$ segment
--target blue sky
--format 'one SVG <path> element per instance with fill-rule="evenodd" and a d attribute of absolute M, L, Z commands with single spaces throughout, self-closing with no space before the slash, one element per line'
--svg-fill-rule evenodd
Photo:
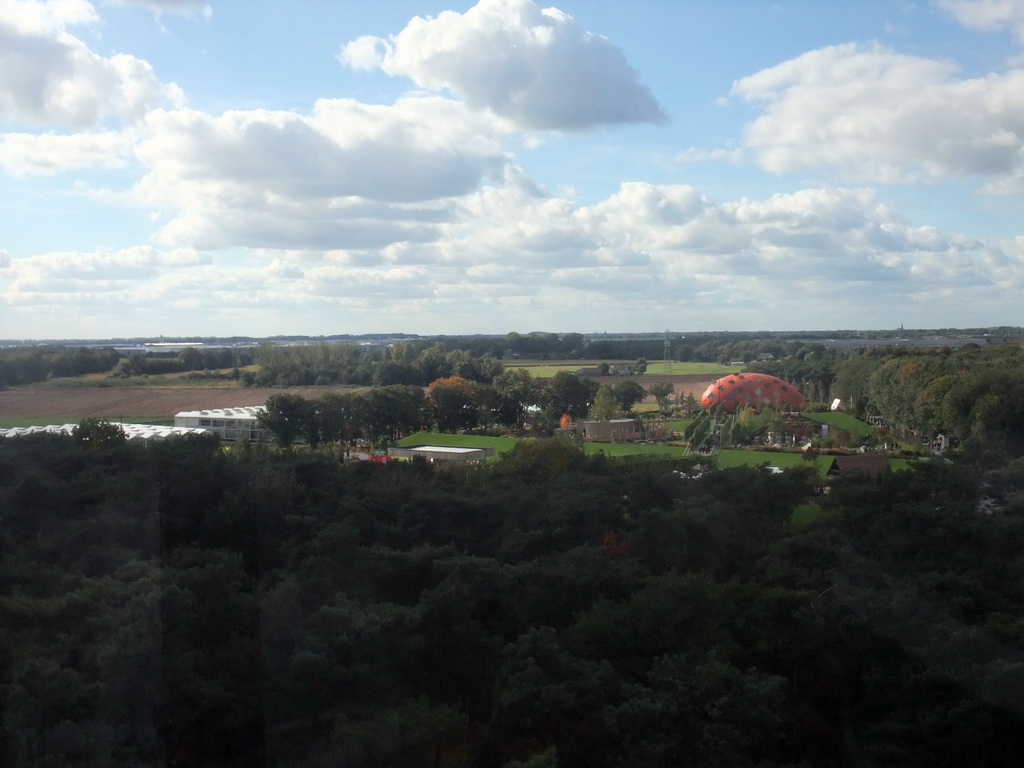
<path fill-rule="evenodd" d="M 767 330 L 1021 325 L 1019 298 L 1023 284 L 1024 0 L 863 0 L 857 3 L 567 0 L 552 7 L 523 0 L 467 2 L 205 2 L 201 0 L 0 0 L 0 338 L 97 338 L 135 336 L 548 331 Z"/>

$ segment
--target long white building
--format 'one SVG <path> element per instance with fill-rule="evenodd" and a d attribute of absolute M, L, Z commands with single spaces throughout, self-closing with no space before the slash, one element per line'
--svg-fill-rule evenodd
<path fill-rule="evenodd" d="M 191 434 L 210 434 L 211 430 L 197 428 L 171 427 L 159 425 L 137 424 L 128 423 L 124 424 L 111 422 L 122 430 L 127 440 L 156 440 Z M 0 438 L 24 436 L 39 434 L 57 434 L 72 435 L 78 424 L 64 424 L 62 425 L 46 425 L 0 429 Z"/>
<path fill-rule="evenodd" d="M 212 432 L 225 440 L 235 440 L 243 437 L 253 440 L 269 440 L 274 436 L 270 431 L 259 428 L 257 420 L 260 413 L 267 409 L 261 405 L 179 412 L 174 417 L 174 427 L 200 428 Z"/>

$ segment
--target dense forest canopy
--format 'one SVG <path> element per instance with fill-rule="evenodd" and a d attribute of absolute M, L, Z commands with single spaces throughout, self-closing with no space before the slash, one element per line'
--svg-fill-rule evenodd
<path fill-rule="evenodd" d="M 792 382 L 823 407 L 838 397 L 849 412 L 924 436 L 942 432 L 960 439 L 958 450 L 873 479 L 856 473 L 831 480 L 827 496 L 810 466 L 776 474 L 751 467 L 693 475 L 692 459 L 625 460 L 586 454 L 571 440 L 528 440 L 488 465 L 440 468 L 418 461 L 386 464 L 344 462 L 345 447 L 360 441 L 386 443 L 427 426 L 448 430 L 521 429 L 527 417 L 553 430 L 562 417 L 627 413 L 645 393 L 637 383 L 561 372 L 547 380 L 507 365 L 514 354 L 588 354 L 599 348 L 611 359 L 657 358 L 659 339 L 587 341 L 575 335 L 514 334 L 461 347 L 448 340 L 404 340 L 380 350 L 351 344 L 259 345 L 251 378 L 272 383 L 375 383 L 357 392 L 272 396 L 265 419 L 284 447 L 192 437 L 136 446 L 105 421 L 84 421 L 73 436 L 41 435 L 0 440 L 0 763 L 17 768 L 52 766 L 482 766 L 1017 766 L 1024 751 L 1024 410 L 1024 349 L 1012 344 L 935 349 L 826 347 L 819 339 L 687 338 L 673 349 L 678 359 L 734 360 Z M 0 370 L 7 385 L 105 370 L 237 365 L 235 353 L 121 357 L 112 349 L 35 348 L 2 350 Z M 671 391 L 649 388 L 663 409 L 671 405 Z"/>
<path fill-rule="evenodd" d="M 202 436 L 139 447 L 92 432 L 77 438 L 44 435 L 0 441 L 0 758 L 8 766 L 644 766 L 1017 766 L 1024 749 L 1024 468 L 1018 458 L 995 467 L 931 462 L 875 480 L 856 475 L 836 481 L 829 496 L 818 496 L 806 471 L 725 470 L 684 479 L 680 462 L 615 460 L 583 454 L 572 442 L 551 440 L 520 446 L 491 465 L 438 469 L 423 463 L 342 463 L 333 447 L 295 453 L 247 443 L 227 449 Z M 823 514 L 811 524 L 792 523 L 793 511 L 811 496 Z"/>

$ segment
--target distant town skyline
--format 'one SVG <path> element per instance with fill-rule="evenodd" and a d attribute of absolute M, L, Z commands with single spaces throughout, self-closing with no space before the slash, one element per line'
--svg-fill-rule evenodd
<path fill-rule="evenodd" d="M 635 3 L 401 0 L 379 4 L 179 0 L 0 0 L 0 338 L 65 339 L 363 334 L 406 331 L 423 335 L 499 334 L 523 327 L 567 332 L 643 332 L 666 327 L 708 331 L 820 328 L 979 328 L 1020 325 L 1024 267 L 1024 0 L 867 0 L 857 3 L 639 0 Z"/>

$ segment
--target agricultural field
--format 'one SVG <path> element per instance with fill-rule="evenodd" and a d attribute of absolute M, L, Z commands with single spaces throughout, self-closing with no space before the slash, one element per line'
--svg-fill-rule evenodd
<path fill-rule="evenodd" d="M 648 377 L 682 377 L 701 376 L 710 381 L 727 374 L 736 372 L 738 367 L 704 362 L 685 362 L 672 361 L 670 373 L 664 361 L 649 361 L 646 374 L 635 376 L 625 376 L 621 378 L 638 380 Z M 583 368 L 593 368 L 604 362 L 614 365 L 619 364 L 632 364 L 633 360 L 526 360 L 522 359 L 514 361 L 505 361 L 505 368 L 526 369 L 536 378 L 549 378 L 561 371 L 576 372 Z M 616 376 L 600 377 L 614 381 L 621 377 Z"/>
<path fill-rule="evenodd" d="M 166 424 L 172 423 L 174 414 L 180 411 L 242 406 L 263 405 L 271 394 L 296 393 L 308 397 L 315 397 L 330 391 L 352 391 L 341 387 L 281 389 L 197 386 L 191 387 L 75 388 L 25 388 L 0 391 L 0 428 L 37 425 L 75 423 L 89 417 L 121 420 L 126 422 Z"/>

